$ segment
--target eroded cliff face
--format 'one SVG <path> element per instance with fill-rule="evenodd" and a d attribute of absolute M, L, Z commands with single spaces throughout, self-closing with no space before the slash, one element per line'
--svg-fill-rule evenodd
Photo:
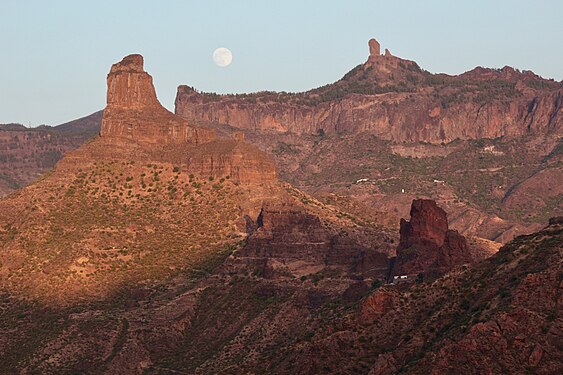
<path fill-rule="evenodd" d="M 331 272 L 349 277 L 354 275 L 369 278 L 382 279 L 386 277 L 388 265 L 388 250 L 383 243 L 374 243 L 384 237 L 383 233 L 372 237 L 373 242 L 370 247 L 352 233 L 340 227 L 333 228 L 330 221 L 323 220 L 317 215 L 293 203 L 267 202 L 262 208 L 258 216 L 254 219 L 247 217 L 248 238 L 244 246 L 236 253 L 230 266 L 253 265 L 265 278 L 300 277 L 322 272 Z"/>
<path fill-rule="evenodd" d="M 392 272 L 395 276 L 404 275 L 410 277 L 415 277 L 420 273 L 432 278 L 445 274 L 456 266 L 474 261 L 472 258 L 465 238 L 456 231 L 448 229 L 447 213 L 431 200 L 419 199 L 413 201 L 410 214 L 411 218 L 410 222 L 401 218 L 400 231 L 400 241 L 397 251 L 397 257 Z"/>
<path fill-rule="evenodd" d="M 563 320 L 560 316 L 562 221 L 560 217 L 540 232 L 514 240 L 490 259 L 453 272 L 433 282 L 411 285 L 407 290 L 397 286 L 381 286 L 356 303 L 347 303 L 341 293 L 349 282 L 336 277 L 321 279 L 316 283 L 298 278 L 277 278 L 233 272 L 213 272 L 208 275 L 199 267 L 156 283 L 147 282 L 127 290 L 104 304 L 76 305 L 69 309 L 51 309 L 3 296 L 3 323 L 7 334 L 3 336 L 0 369 L 4 373 L 47 373 L 68 374 L 83 373 L 91 369 L 105 369 L 105 373 L 128 374 L 175 372 L 195 374 L 221 373 L 228 369 L 234 373 L 308 374 L 329 373 L 390 375 L 399 373 L 418 374 L 478 373 L 483 374 L 527 373 L 552 374 L 562 373 L 560 336 L 563 329 Z M 297 219 L 293 221 L 315 226 L 314 219 Z M 22 342 L 36 343 L 23 351 Z M 49 340 L 33 340 L 48 333 Z M 264 217 L 263 227 L 273 228 Z M 274 215 L 271 222 L 274 226 L 280 221 Z"/>
<path fill-rule="evenodd" d="M 147 160 L 160 160 L 184 166 L 186 170 L 202 176 L 216 178 L 231 178 L 238 182 L 267 182 L 276 180 L 275 167 L 272 160 L 262 151 L 244 142 L 242 138 L 225 140 L 217 138 L 215 130 L 199 127 L 184 119 L 171 113 L 162 106 L 157 99 L 151 76 L 143 70 L 143 57 L 139 55 L 129 55 L 120 62 L 113 65 L 107 78 L 108 89 L 107 94 L 107 106 L 104 112 L 101 129 L 101 143 L 111 146 L 104 153 L 126 154 L 129 158 L 143 158 Z"/>
<path fill-rule="evenodd" d="M 331 133 L 351 133 L 370 132 L 388 140 L 399 142 L 423 142 L 439 143 L 462 139 L 491 138 L 550 132 L 561 134 L 563 122 L 561 111 L 563 90 L 560 83 L 543 79 L 530 72 L 519 72 L 512 68 L 494 69 L 477 68 L 460 76 L 436 75 L 421 70 L 415 62 L 395 57 L 386 49 L 384 55 L 379 54 L 379 43 L 372 39 L 370 43 L 370 55 L 366 63 L 357 67 L 337 82 L 308 92 L 295 94 L 279 93 L 265 93 L 217 96 L 202 94 L 187 86 L 179 86 L 176 100 L 176 114 L 193 121 L 206 121 L 230 125 L 243 129 L 312 134 L 321 130 Z"/>
<path fill-rule="evenodd" d="M 200 144 L 212 141 L 216 138 L 214 131 L 193 126 L 186 121 L 172 114 L 163 107 L 157 99 L 151 76 L 143 70 L 143 57 L 139 55 L 129 55 L 120 62 L 113 65 L 107 78 L 107 104 L 102 121 L 101 136 L 105 138 L 125 138 L 143 144 L 182 143 Z"/>
<path fill-rule="evenodd" d="M 142 56 L 133 55 L 114 65 L 108 77 L 108 105 L 103 114 L 101 135 L 67 154 L 56 165 L 53 171 L 39 181 L 0 201 L 0 288 L 49 304 L 64 304 L 80 300 L 103 299 L 125 284 L 131 285 L 150 277 L 166 277 L 167 272 L 210 260 L 242 237 L 239 226 L 244 224 L 243 215 L 259 207 L 264 196 L 275 197 L 284 192 L 276 179 L 273 163 L 265 154 L 241 139 L 214 139 L 214 131 L 196 127 L 167 111 L 159 104 L 149 75 L 142 70 Z M 33 256 L 38 248 L 50 260 L 38 265 Z M 176 127 L 193 136 L 184 137 L 172 132 Z M 104 228 L 112 227 L 112 238 L 106 237 Z M 123 249 L 117 258 L 110 254 L 118 247 Z M 7 277 L 16 272 L 22 276 L 17 280 Z M 125 267 L 107 266 L 115 260 Z M 126 268 L 132 279 L 121 272 Z M 65 277 L 69 272 L 77 277 Z"/>

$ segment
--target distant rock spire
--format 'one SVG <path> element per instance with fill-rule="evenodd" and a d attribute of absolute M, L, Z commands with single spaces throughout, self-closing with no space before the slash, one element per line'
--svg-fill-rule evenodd
<path fill-rule="evenodd" d="M 380 56 L 380 51 L 381 47 L 379 42 L 376 39 L 372 38 L 373 39 L 370 39 L 368 43 L 370 52 L 370 57 L 373 57 Z"/>
<path fill-rule="evenodd" d="M 406 275 L 410 278 L 422 272 L 427 276 L 434 277 L 442 275 L 459 265 L 472 262 L 466 239 L 456 231 L 448 229 L 448 222 L 446 212 L 437 205 L 435 201 L 426 199 L 417 199 L 412 202 L 409 221 L 401 219 L 400 226 L 400 241 L 397 251 L 397 257 L 393 269 L 393 274 L 397 276 Z"/>

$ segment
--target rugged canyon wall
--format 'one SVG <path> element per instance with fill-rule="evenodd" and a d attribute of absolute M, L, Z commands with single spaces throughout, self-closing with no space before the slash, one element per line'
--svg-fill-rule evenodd
<path fill-rule="evenodd" d="M 386 278 L 388 266 L 388 250 L 385 243 L 376 243 L 384 237 L 382 233 L 372 238 L 373 242 L 368 246 L 351 233 L 341 228 L 336 229 L 332 228 L 318 216 L 297 205 L 277 202 L 269 202 L 262 207 L 258 216 L 254 219 L 247 217 L 248 238 L 244 246 L 233 257 L 231 266 L 241 265 L 245 267 L 253 265 L 259 274 L 267 278 L 290 277 L 298 277 L 323 271 L 352 276 L 381 279 Z"/>
<path fill-rule="evenodd" d="M 384 55 L 379 54 L 380 44 L 372 38 L 370 42 L 370 55 L 367 62 L 357 67 L 333 84 L 303 93 L 260 93 L 245 95 L 215 95 L 203 94 L 188 86 L 179 86 L 176 99 L 176 113 L 187 120 L 227 124 L 243 129 L 312 134 L 322 131 L 333 133 L 350 133 L 369 132 L 396 142 L 424 142 L 439 143 L 462 139 L 492 138 L 549 132 L 562 135 L 563 118 L 561 112 L 563 90 L 560 83 L 544 79 L 528 71 L 521 72 L 509 67 L 498 69 L 478 68 L 458 76 L 431 74 L 419 68 L 415 62 L 395 57 L 387 49 Z"/>

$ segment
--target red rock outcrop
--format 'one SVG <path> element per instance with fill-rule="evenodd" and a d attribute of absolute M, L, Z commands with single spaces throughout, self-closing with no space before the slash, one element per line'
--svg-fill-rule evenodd
<path fill-rule="evenodd" d="M 186 121 L 176 116 L 164 108 L 157 99 L 151 76 L 143 70 L 143 56 L 135 54 L 127 56 L 120 62 L 113 65 L 107 77 L 107 104 L 102 121 L 101 136 L 105 138 L 126 138 L 142 144 L 183 143 L 200 144 L 216 139 L 214 131 L 193 126 Z"/>
<path fill-rule="evenodd" d="M 165 109 L 157 99 L 151 76 L 143 70 L 143 57 L 139 55 L 129 55 L 120 62 L 113 65 L 107 78 L 107 104 L 102 121 L 101 138 L 103 142 L 111 144 L 114 151 L 129 153 L 132 158 L 139 152 L 137 148 L 134 152 L 129 150 L 132 145 L 137 145 L 154 160 L 164 160 L 186 168 L 185 170 L 204 176 L 218 178 L 228 177 L 238 182 L 264 182 L 276 180 L 275 164 L 266 154 L 255 147 L 243 142 L 243 137 L 237 136 L 235 140 L 217 140 L 215 130 L 196 126 Z"/>
<path fill-rule="evenodd" d="M 298 275 L 314 273 L 326 267 L 338 268 L 349 274 L 360 274 L 365 276 L 382 278 L 386 276 L 388 262 L 386 254 L 375 249 L 366 247 L 347 234 L 334 231 L 324 226 L 319 217 L 293 204 L 266 203 L 256 220 L 247 219 L 249 236 L 245 245 L 235 256 L 240 260 L 249 259 L 270 268 L 274 261 L 280 272 Z"/>
<path fill-rule="evenodd" d="M 243 129 L 314 134 L 320 129 L 329 133 L 351 133 L 370 132 L 388 140 L 396 141 L 441 143 L 461 139 L 491 138 L 550 132 L 556 134 L 563 133 L 563 116 L 561 110 L 563 99 L 561 83 L 543 79 L 530 72 L 521 72 L 509 67 L 498 70 L 479 68 L 458 76 L 428 73 L 421 70 L 415 62 L 395 57 L 387 49 L 384 55 L 379 54 L 379 43 L 373 39 L 369 41 L 370 55 L 367 62 L 351 71 L 336 83 L 299 94 L 273 93 L 260 93 L 243 96 L 232 95 L 214 96 L 199 93 L 187 86 L 180 86 L 177 93 L 175 112 L 186 119 L 227 124 Z"/>
<path fill-rule="evenodd" d="M 380 56 L 380 44 L 376 39 L 372 38 L 373 39 L 370 39 L 368 43 L 370 54 L 370 58 L 375 58 L 379 56 Z"/>
<path fill-rule="evenodd" d="M 473 261 L 465 238 L 456 231 L 448 229 L 448 225 L 446 212 L 442 209 L 432 200 L 419 199 L 413 201 L 410 212 L 411 218 L 410 222 L 401 218 L 400 229 L 400 241 L 397 251 L 397 256 L 392 272 L 395 276 L 405 275 L 411 278 L 422 272 L 427 276 L 434 277 L 444 274 L 456 266 Z"/>
<path fill-rule="evenodd" d="M 380 318 L 390 312 L 394 311 L 400 300 L 400 295 L 396 290 L 383 288 L 376 291 L 363 300 L 359 308 L 359 315 L 358 320 L 364 324 L 369 324 Z"/>

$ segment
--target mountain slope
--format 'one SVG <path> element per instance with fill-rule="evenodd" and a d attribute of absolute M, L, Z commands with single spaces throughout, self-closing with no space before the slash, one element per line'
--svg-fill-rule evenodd
<path fill-rule="evenodd" d="M 67 123 L 52 127 L 48 126 L 42 126 L 35 128 L 27 128 L 22 125 L 15 124 L 9 125 L 0 125 L 0 197 L 10 193 L 29 184 L 54 167 L 57 161 L 61 159 L 65 153 L 78 147 L 99 133 L 103 111 L 99 111 L 87 116 Z"/>
<path fill-rule="evenodd" d="M 104 112 L 101 135 L 64 157 L 52 172 L 39 181 L 0 202 L 1 254 L 0 279 L 4 288 L 38 301 L 64 303 L 70 301 L 106 298 L 124 285 L 160 275 L 164 277 L 187 267 L 203 267 L 204 263 L 236 243 L 242 220 L 240 213 L 253 209 L 267 193 L 269 186 L 276 191 L 274 165 L 259 150 L 215 139 L 212 131 L 191 126 L 164 109 L 156 98 L 151 78 L 142 68 L 142 56 L 134 55 L 113 66 L 108 78 L 108 105 Z M 182 127 L 187 138 L 169 140 L 168 126 Z M 115 133 L 121 123 L 136 124 L 138 133 Z M 254 186 L 254 202 L 249 202 L 248 186 Z M 141 85 L 139 90 L 128 86 L 132 80 Z"/>
<path fill-rule="evenodd" d="M 351 199 L 358 205 L 396 215 L 397 219 L 408 215 L 408 204 L 399 203 L 422 197 L 435 200 L 452 214 L 451 226 L 465 235 L 482 237 L 503 243 L 518 235 L 535 231 L 551 216 L 563 213 L 563 168 L 561 162 L 562 123 L 561 116 L 561 82 L 543 79 L 531 72 L 505 67 L 501 69 L 477 68 L 455 77 L 423 71 L 415 62 L 393 56 L 387 51 L 381 56 L 377 41 L 371 40 L 369 60 L 352 70 L 337 82 L 302 93 L 267 93 L 220 95 L 200 93 L 186 86 L 179 86 L 176 101 L 176 113 L 192 121 L 228 134 L 243 130 L 246 138 L 273 155 L 281 178 L 324 201 L 333 194 Z"/>
<path fill-rule="evenodd" d="M 69 153 L 44 178 L 0 201 L 0 280 L 5 290 L 48 305 L 107 299 L 124 287 L 148 280 L 163 279 L 187 270 L 204 269 L 230 253 L 249 232 L 248 225 L 269 202 L 283 205 L 287 216 L 296 211 L 313 219 L 320 228 L 327 226 L 327 243 L 340 231 L 350 230 L 347 249 L 351 258 L 366 252 L 379 254 L 384 269 L 390 252 L 386 234 L 377 218 L 356 219 L 331 206 L 319 202 L 277 180 L 275 166 L 267 154 L 240 139 L 219 139 L 213 130 L 197 127 L 167 111 L 158 103 L 150 75 L 143 70 L 143 57 L 132 54 L 113 66 L 108 75 L 108 104 L 104 112 L 100 135 L 78 149 Z M 357 240 L 365 244 L 358 248 Z"/>
<path fill-rule="evenodd" d="M 298 250 L 300 260 L 309 265 L 281 274 L 281 282 L 293 290 L 298 290 L 303 278 L 325 271 L 335 278 L 330 290 L 337 294 L 366 275 L 369 279 L 384 278 L 387 258 L 392 252 L 394 236 L 369 215 L 357 218 L 333 206 L 322 203 L 276 179 L 274 164 L 265 153 L 239 139 L 221 139 L 212 130 L 200 128 L 166 111 L 158 102 L 150 75 L 143 70 L 143 56 L 132 55 L 113 65 L 108 76 L 108 104 L 104 112 L 100 135 L 63 158 L 52 171 L 40 180 L 0 201 L 0 302 L 3 318 L 0 324 L 0 373 L 139 373 L 150 366 L 152 371 L 178 363 L 177 356 L 190 354 L 197 357 L 188 364 L 180 359 L 180 367 L 196 368 L 245 322 L 261 314 L 271 303 L 256 278 L 261 272 L 253 262 L 252 256 L 232 257 L 233 252 L 246 246 L 245 238 L 264 224 L 305 218 L 321 236 L 309 237 L 308 226 L 281 231 L 283 245 Z M 210 302 L 220 318 L 229 319 L 236 327 L 208 342 L 210 321 L 198 312 Z M 315 255 L 301 251 L 310 244 L 300 242 L 303 237 L 314 238 L 321 251 Z M 207 352 L 185 345 L 189 336 L 210 348 Z M 190 321 L 199 322 L 188 336 L 183 336 L 182 329 Z M 216 288 L 227 293 L 218 305 L 212 293 Z M 234 311 L 240 313 L 234 322 L 228 315 Z M 158 354 L 152 360 L 148 348 Z M 276 211 L 268 211 L 273 204 L 278 205 Z"/>
<path fill-rule="evenodd" d="M 98 111 L 93 114 L 52 127 L 55 131 L 67 134 L 75 134 L 80 133 L 87 134 L 93 136 L 99 133 L 100 129 L 101 122 L 103 115 L 103 111 Z"/>
<path fill-rule="evenodd" d="M 563 212 L 562 197 L 560 83 L 543 79 L 530 72 L 521 72 L 508 67 L 501 69 L 476 68 L 458 76 L 431 74 L 420 69 L 416 63 L 386 53 L 380 56 L 377 42 L 371 41 L 369 61 L 352 70 L 336 83 L 300 94 L 266 93 L 221 96 L 202 94 L 180 86 L 176 104 L 177 113 L 204 127 L 210 127 L 230 136 L 243 129 L 248 140 L 273 155 L 281 178 L 323 200 L 332 199 L 328 193 L 351 199 L 364 210 L 386 211 L 392 222 L 408 215 L 408 204 L 396 204 L 420 197 L 435 199 L 451 213 L 453 227 L 464 234 L 505 242 L 516 235 L 538 229 L 549 217 Z M 66 150 L 76 147 L 83 139 L 66 146 L 59 135 L 33 134 L 33 138 L 0 131 L 8 143 L 0 153 L 0 195 L 6 194 L 31 182 L 50 169 Z M 79 121 L 59 126 L 65 129 L 82 128 L 99 131 L 101 116 L 100 112 Z M 477 140 L 446 142 L 454 137 Z M 446 139 L 441 139 L 441 127 L 447 130 Z M 354 184 L 359 180 L 368 178 L 368 183 Z M 421 143 L 425 139 L 442 145 Z M 225 121 L 234 127 L 217 124 Z M 330 114 L 321 114 L 330 108 Z"/>
<path fill-rule="evenodd" d="M 563 326 L 561 315 L 561 274 L 562 228 L 560 219 L 537 233 L 516 239 L 491 258 L 473 266 L 460 268 L 430 284 L 419 284 L 405 289 L 402 285 L 362 287 L 362 282 L 350 283 L 326 273 L 299 279 L 283 278 L 269 279 L 255 273 L 235 272 L 223 267 L 177 273 L 173 278 L 141 284 L 131 289 L 124 289 L 108 300 L 78 304 L 65 308 L 54 308 L 26 301 L 5 293 L 2 296 L 3 316 L 1 331 L 12 333 L 0 342 L 0 370 L 9 373 L 65 373 L 156 374 L 172 372 L 191 373 L 290 373 L 393 374 L 397 373 L 436 374 L 451 372 L 500 374 L 508 372 L 557 373 L 561 371 L 561 349 L 558 342 Z"/>

